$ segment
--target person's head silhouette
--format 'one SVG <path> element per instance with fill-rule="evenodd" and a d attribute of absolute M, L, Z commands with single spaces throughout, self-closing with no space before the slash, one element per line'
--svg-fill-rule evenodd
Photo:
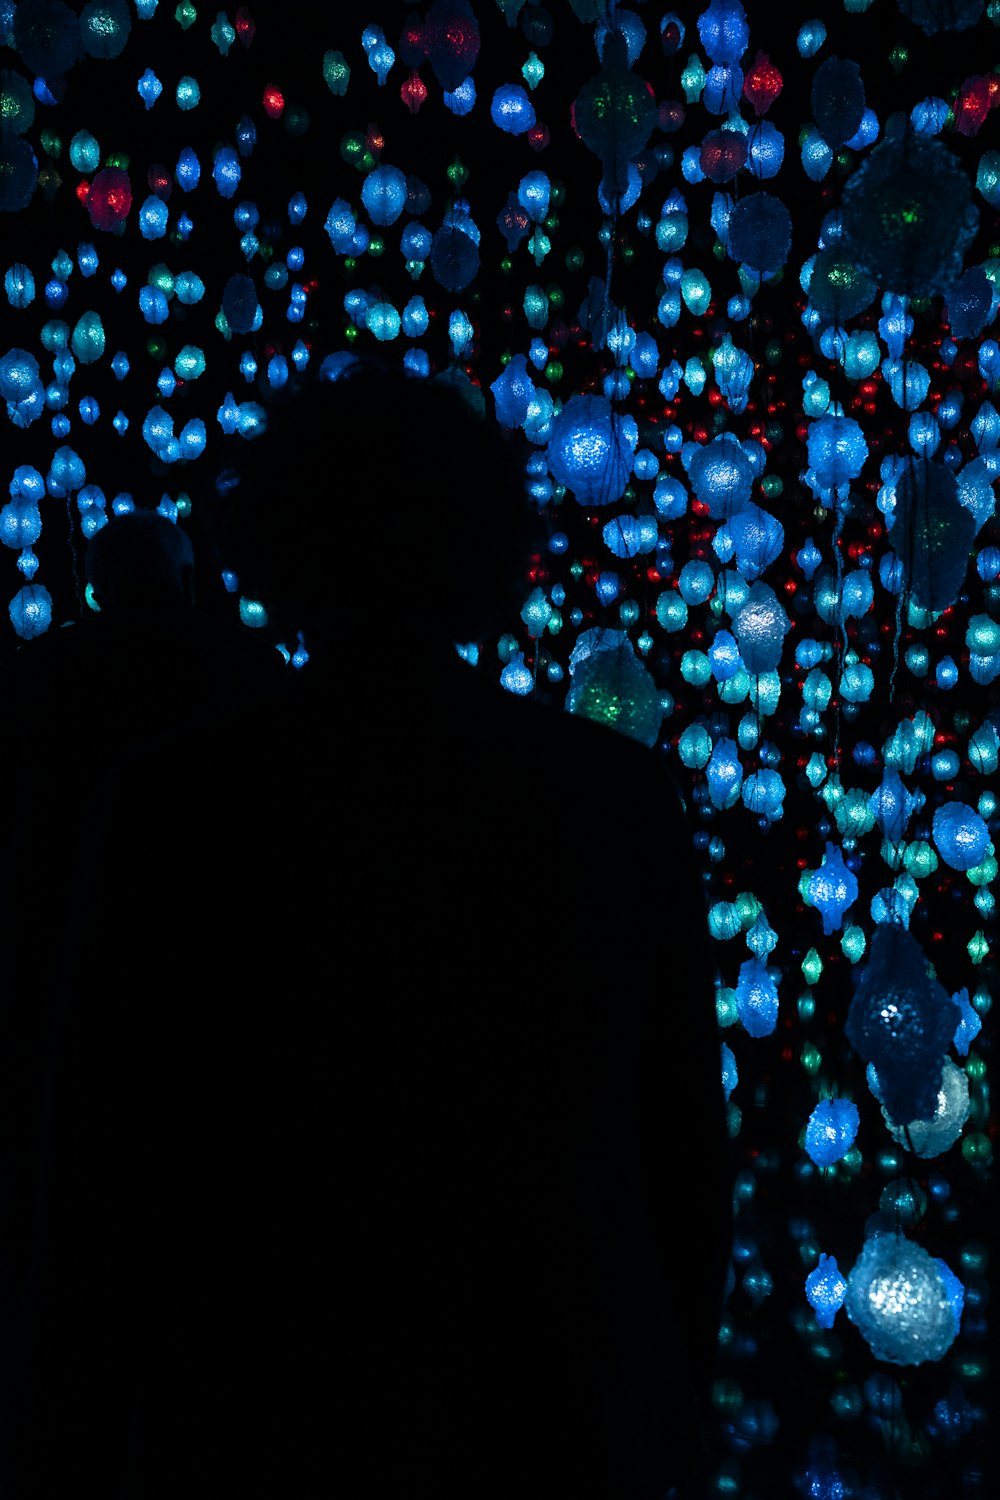
<path fill-rule="evenodd" d="M 175 523 L 155 511 L 134 511 L 112 517 L 89 541 L 84 557 L 84 570 L 97 608 L 105 615 L 132 615 L 174 609 L 193 603 L 193 549 L 189 538 Z"/>
<path fill-rule="evenodd" d="M 425 379 L 347 359 L 337 379 L 315 379 L 268 412 L 264 433 L 229 451 L 216 482 L 228 566 L 238 574 L 241 592 L 257 594 L 274 617 L 302 629 L 309 643 L 329 646 L 367 639 L 428 644 L 472 641 L 507 622 L 518 607 L 535 533 L 525 492 L 523 458 L 486 410 L 481 393 L 465 377 Z"/>

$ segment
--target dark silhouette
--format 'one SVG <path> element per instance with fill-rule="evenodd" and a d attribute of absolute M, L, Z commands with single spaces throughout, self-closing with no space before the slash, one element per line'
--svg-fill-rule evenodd
<path fill-rule="evenodd" d="M 680 800 L 655 755 L 607 729 L 508 694 L 455 652 L 514 607 L 526 525 L 516 453 L 456 388 L 364 373 L 297 393 L 223 476 L 217 500 L 229 563 L 285 630 L 300 629 L 311 654 L 282 713 L 233 716 L 164 747 L 171 774 L 152 783 L 140 755 L 123 755 L 90 805 L 88 901 L 62 981 L 67 1002 L 53 1057 L 29 1459 L 17 1496 L 54 1495 L 65 1478 L 130 1496 L 407 1497 L 509 1496 L 657 1500 L 697 1470 L 729 1251 L 730 1190 L 712 976 L 700 878 Z"/>

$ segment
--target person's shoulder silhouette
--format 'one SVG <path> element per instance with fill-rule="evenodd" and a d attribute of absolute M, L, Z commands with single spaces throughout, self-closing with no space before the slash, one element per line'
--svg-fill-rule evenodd
<path fill-rule="evenodd" d="M 520 458 L 467 390 L 364 371 L 354 379 L 322 384 L 272 413 L 268 432 L 220 474 L 219 507 L 231 507 L 230 562 L 244 587 L 309 647 L 296 705 L 240 756 L 225 735 L 177 758 L 160 815 L 138 835 L 126 795 L 104 810 L 98 895 L 115 918 L 84 935 L 82 963 L 100 942 L 102 1004 L 73 1035 L 78 1080 L 125 1054 L 138 1060 L 89 1118 L 69 1086 L 53 1202 L 75 1262 L 57 1286 L 61 1339 L 82 1350 L 96 1334 L 142 1380 L 127 1387 L 110 1356 L 95 1387 L 132 1413 L 133 1465 L 151 1496 L 194 1474 L 196 1495 L 237 1479 L 243 1493 L 318 1496 L 334 1484 L 359 1497 L 574 1494 L 608 1500 L 658 1500 L 694 1463 L 710 1383 L 728 1252 L 729 1189 L 719 1044 L 700 874 L 677 790 L 653 753 L 605 728 L 506 693 L 456 652 L 516 605 L 529 534 Z M 51 1409 L 114 1444 L 71 1357 Z M 112 1243 L 129 1247 L 129 1274 L 112 1286 L 104 1268 Z M 156 919 L 166 892 L 182 890 L 183 912 L 167 931 Z M 85 1182 L 88 1234 L 77 1231 Z"/>

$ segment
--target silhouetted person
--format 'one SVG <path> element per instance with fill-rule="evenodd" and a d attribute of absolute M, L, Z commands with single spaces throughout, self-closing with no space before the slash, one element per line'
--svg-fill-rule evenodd
<path fill-rule="evenodd" d="M 497 429 L 441 384 L 365 374 L 308 389 L 272 413 L 270 431 L 239 455 L 220 487 L 238 522 L 228 554 L 241 580 L 311 651 L 289 712 L 174 746 L 170 775 L 153 787 L 125 756 L 93 809 L 93 907 L 65 981 L 69 997 L 47 1178 L 49 1260 L 41 1277 L 32 1485 L 18 1494 L 51 1494 L 65 1474 L 127 1496 L 493 1497 L 659 1500 L 695 1464 L 714 1360 L 729 1242 L 730 1192 L 713 984 L 701 884 L 679 798 L 653 753 L 605 728 L 501 691 L 493 663 L 478 671 L 456 653 L 516 607 L 525 519 L 520 465 Z"/>

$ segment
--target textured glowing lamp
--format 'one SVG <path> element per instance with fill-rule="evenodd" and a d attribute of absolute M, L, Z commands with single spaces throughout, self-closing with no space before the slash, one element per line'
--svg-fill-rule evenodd
<path fill-rule="evenodd" d="M 860 1116 L 856 1105 L 850 1100 L 840 1098 L 821 1100 L 812 1111 L 806 1127 L 804 1143 L 806 1152 L 814 1163 L 821 1168 L 827 1168 L 843 1158 L 854 1144 L 860 1124 Z"/>
<path fill-rule="evenodd" d="M 941 1359 L 956 1338 L 958 1327 L 951 1296 L 939 1264 L 920 1246 L 900 1234 L 890 1233 L 869 1237 L 849 1276 L 845 1303 L 848 1316 L 862 1334 L 877 1359 L 900 1365 L 914 1365 Z"/>
<path fill-rule="evenodd" d="M 828 1329 L 833 1327 L 837 1313 L 845 1300 L 848 1282 L 840 1271 L 836 1258 L 821 1253 L 816 1267 L 806 1279 L 806 1296 L 816 1315 L 817 1322 L 821 1328 Z"/>
<path fill-rule="evenodd" d="M 638 436 L 634 422 L 615 413 L 606 398 L 575 394 L 566 404 L 553 422 L 547 450 L 548 461 L 553 477 L 571 491 L 580 505 L 601 506 L 620 500 L 628 481 Z"/>

